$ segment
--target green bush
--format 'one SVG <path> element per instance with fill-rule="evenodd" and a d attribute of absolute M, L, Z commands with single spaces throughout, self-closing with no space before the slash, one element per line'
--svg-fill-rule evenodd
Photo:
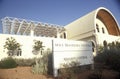
<path fill-rule="evenodd" d="M 17 65 L 14 59 L 10 57 L 9 57 L 7 58 L 6 58 L 0 61 L 0 68 L 6 69 L 10 68 L 14 68 L 18 66 Z"/>
<path fill-rule="evenodd" d="M 32 59 L 15 59 L 16 62 L 18 66 L 31 66 L 35 64 L 35 59 L 34 58 Z"/>
<path fill-rule="evenodd" d="M 98 62 L 106 65 L 110 67 L 110 68 L 120 72 L 120 51 L 119 53 L 120 49 L 115 47 L 111 47 L 110 49 L 105 49 L 99 54 L 95 57 L 95 62 Z"/>

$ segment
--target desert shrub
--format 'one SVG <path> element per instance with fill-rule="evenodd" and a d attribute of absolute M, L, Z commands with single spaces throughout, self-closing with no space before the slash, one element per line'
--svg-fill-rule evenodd
<path fill-rule="evenodd" d="M 87 77 L 87 79 L 120 79 L 119 74 L 120 73 L 113 70 L 103 70 L 95 69 L 94 71 L 90 72 L 90 73 Z"/>
<path fill-rule="evenodd" d="M 74 62 L 63 64 L 63 66 L 64 68 L 59 69 L 59 77 L 61 77 L 65 79 L 77 79 L 77 75 L 80 71 L 81 67 L 79 65 L 81 64 L 78 62 L 72 61 Z"/>
<path fill-rule="evenodd" d="M 41 56 L 43 56 L 38 59 L 36 57 L 35 61 L 35 65 L 33 65 L 32 70 L 33 73 L 36 74 L 47 74 L 48 68 L 47 69 L 48 63 L 48 53 L 50 52 L 43 52 L 44 48 L 43 50 L 44 45 L 43 47 L 43 42 L 42 42 L 38 40 L 34 40 L 33 50 L 33 54 L 36 55 L 40 53 L 41 53 Z"/>
<path fill-rule="evenodd" d="M 48 53 L 44 53 L 42 57 L 38 59 L 36 59 L 35 64 L 34 66 L 33 64 L 32 71 L 35 75 L 36 74 L 47 74 L 48 70 L 48 58 L 49 54 Z"/>
<path fill-rule="evenodd" d="M 119 53 L 120 49 L 118 44 L 117 46 L 113 44 L 109 44 L 108 49 L 103 49 L 95 58 L 95 62 L 98 62 L 104 64 L 108 66 L 112 69 L 116 70 L 120 72 L 120 51 Z"/>
<path fill-rule="evenodd" d="M 35 64 L 35 58 L 31 58 L 33 59 L 15 59 L 15 63 L 16 62 L 18 66 L 31 66 Z"/>
<path fill-rule="evenodd" d="M 101 69 L 96 69 L 91 73 L 90 74 L 88 77 L 88 79 L 102 79 L 103 75 L 102 76 L 103 70 Z"/>
<path fill-rule="evenodd" d="M 6 58 L 0 61 L 0 68 L 4 68 L 2 69 L 7 68 L 13 68 L 17 67 L 17 65 L 14 59 L 10 57 Z"/>
<path fill-rule="evenodd" d="M 111 68 L 120 72 L 120 54 L 112 53 L 106 61 L 106 65 L 110 66 Z"/>
<path fill-rule="evenodd" d="M 45 74 L 44 69 L 44 64 L 41 60 L 41 63 L 37 62 L 36 63 L 32 68 L 32 72 L 35 74 Z"/>

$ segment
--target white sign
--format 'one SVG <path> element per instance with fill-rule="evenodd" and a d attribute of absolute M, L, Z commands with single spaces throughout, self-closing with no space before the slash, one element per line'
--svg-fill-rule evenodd
<path fill-rule="evenodd" d="M 56 39 L 54 40 L 53 41 L 53 62 L 54 76 L 56 77 L 58 74 L 58 69 L 63 68 L 65 67 L 62 65 L 69 63 L 73 61 L 79 63 L 80 63 L 79 66 L 82 65 L 93 64 L 93 60 L 92 49 L 92 43 L 90 42 L 77 41 L 73 41 L 62 39 L 63 40 L 59 39 L 60 40 Z"/>

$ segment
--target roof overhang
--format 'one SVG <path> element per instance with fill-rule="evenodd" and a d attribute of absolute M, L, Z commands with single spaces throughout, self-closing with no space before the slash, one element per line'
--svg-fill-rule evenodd
<path fill-rule="evenodd" d="M 101 7 L 97 9 L 95 13 L 95 18 L 97 18 L 101 20 L 105 25 L 108 31 L 108 32 L 110 35 L 119 36 L 120 34 L 119 26 L 115 18 L 109 10 L 105 8 Z"/>

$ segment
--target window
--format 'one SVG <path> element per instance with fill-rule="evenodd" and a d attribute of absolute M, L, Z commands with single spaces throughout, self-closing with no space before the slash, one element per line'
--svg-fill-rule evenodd
<path fill-rule="evenodd" d="M 97 23 L 96 26 L 97 32 L 99 32 L 99 27 Z"/>
<path fill-rule="evenodd" d="M 107 41 L 105 39 L 103 42 L 104 47 L 108 46 L 107 45 Z"/>
<path fill-rule="evenodd" d="M 64 39 L 66 39 L 66 33 L 64 31 L 63 35 L 64 33 Z"/>
<path fill-rule="evenodd" d="M 103 26 L 102 28 L 102 33 L 105 33 Z"/>
<path fill-rule="evenodd" d="M 17 51 L 17 56 L 21 56 L 22 55 L 22 51 L 20 50 Z"/>
<path fill-rule="evenodd" d="M 55 35 L 55 38 L 57 38 L 57 35 Z"/>
<path fill-rule="evenodd" d="M 92 43 L 92 50 L 94 53 L 95 49 L 94 50 L 95 46 L 95 45 L 93 41 Z"/>

